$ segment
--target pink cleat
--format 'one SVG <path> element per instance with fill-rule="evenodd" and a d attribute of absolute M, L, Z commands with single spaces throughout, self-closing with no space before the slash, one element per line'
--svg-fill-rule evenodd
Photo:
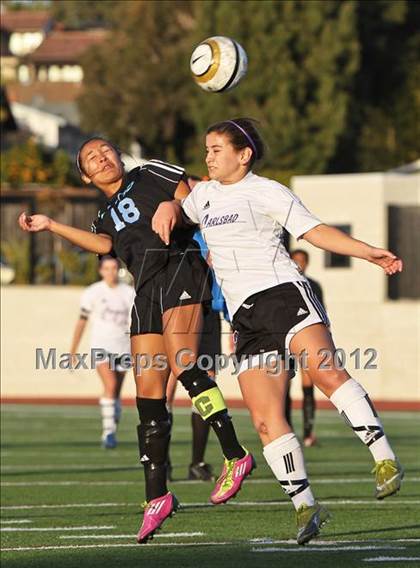
<path fill-rule="evenodd" d="M 147 543 L 147 541 L 152 539 L 154 534 L 168 517 L 170 517 L 175 514 L 179 506 L 179 504 L 175 496 L 170 491 L 165 495 L 154 499 L 146 504 L 142 524 L 137 536 L 137 542 L 140 544 Z"/>
<path fill-rule="evenodd" d="M 230 460 L 225 459 L 224 466 L 221 474 L 216 483 L 216 487 L 211 494 L 210 499 L 213 504 L 220 504 L 226 502 L 238 493 L 245 478 L 251 474 L 252 470 L 256 468 L 256 464 L 252 455 L 244 447 L 246 454 L 242 459 L 234 458 Z"/>

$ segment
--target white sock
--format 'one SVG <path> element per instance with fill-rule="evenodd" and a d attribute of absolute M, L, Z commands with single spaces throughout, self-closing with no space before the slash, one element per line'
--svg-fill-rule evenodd
<path fill-rule="evenodd" d="M 118 424 L 121 418 L 122 410 L 121 400 L 118 398 L 116 399 L 115 400 L 115 420 L 116 424 Z"/>
<path fill-rule="evenodd" d="M 266 460 L 272 471 L 284 490 L 291 498 L 296 511 L 303 503 L 311 507 L 315 502 L 315 500 L 308 482 L 305 467 L 303 454 L 298 439 L 294 433 L 288 433 L 271 442 L 263 448 L 263 453 Z"/>
<path fill-rule="evenodd" d="M 104 438 L 109 434 L 116 432 L 116 423 L 115 416 L 116 418 L 115 405 L 115 399 L 101 398 L 99 401 L 101 408 L 103 435 Z"/>
<path fill-rule="evenodd" d="M 379 461 L 387 459 L 396 460 L 395 456 L 383 431 L 382 424 L 368 395 L 361 385 L 355 380 L 351 378 L 343 384 L 330 396 L 330 400 L 338 410 L 357 435 L 369 449 L 375 461 Z"/>

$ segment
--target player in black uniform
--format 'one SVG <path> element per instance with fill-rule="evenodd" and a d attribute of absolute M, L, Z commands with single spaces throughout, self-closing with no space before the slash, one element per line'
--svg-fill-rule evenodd
<path fill-rule="evenodd" d="M 93 184 L 105 194 L 107 201 L 92 226 L 92 233 L 59 223 L 43 215 L 20 215 L 19 224 L 24 231 L 36 232 L 47 230 L 86 250 L 102 255 L 113 252 L 124 261 L 134 278 L 137 293 L 132 310 L 131 345 L 135 375 L 139 418 L 138 435 L 140 459 L 144 466 L 146 485 L 146 504 L 143 522 L 137 537 L 139 543 L 147 542 L 162 523 L 176 511 L 178 503 L 174 495 L 167 490 L 167 460 L 170 432 L 165 394 L 170 369 L 185 387 L 202 417 L 210 423 L 219 439 L 225 458 L 224 470 L 211 496 L 213 504 L 225 502 L 239 490 L 241 483 L 254 467 L 253 456 L 239 444 L 220 390 L 211 378 L 196 363 L 202 318 L 202 305 L 212 300 L 207 280 L 207 266 L 200 256 L 199 249 L 191 242 L 192 231 L 177 228 L 165 244 L 151 228 L 151 220 L 159 204 L 164 201 L 185 198 L 189 192 L 183 168 L 153 160 L 126 173 L 117 148 L 107 140 L 96 137 L 85 142 L 79 150 L 77 163 L 83 182 Z"/>

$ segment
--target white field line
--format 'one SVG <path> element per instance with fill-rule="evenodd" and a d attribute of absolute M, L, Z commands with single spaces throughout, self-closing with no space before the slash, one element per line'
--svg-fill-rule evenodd
<path fill-rule="evenodd" d="M 28 552 L 51 550 L 61 550 L 84 549 L 96 549 L 119 548 L 126 548 L 131 547 L 139 549 L 140 544 L 134 543 L 115 543 L 111 544 L 100 544 L 78 545 L 64 545 L 50 546 L 28 547 L 18 547 L 2 548 L 0 552 L 21 552 L 30 551 Z M 232 545 L 235 543 L 229 542 L 218 542 L 185 543 L 148 543 L 147 546 L 142 547 L 142 551 L 152 547 L 191 547 L 214 546 L 221 546 Z"/>
<path fill-rule="evenodd" d="M 31 523 L 34 521 L 27 519 L 14 519 L 10 520 L 2 520 L 1 519 L 0 524 L 4 525 L 17 524 L 26 524 Z"/>
<path fill-rule="evenodd" d="M 84 503 L 72 504 L 50 505 L 46 504 L 36 505 L 27 505 L 5 506 L 0 507 L 1 510 L 21 510 L 44 509 L 50 509 L 73 508 L 91 508 L 98 507 L 96 508 L 109 507 L 129 507 L 127 506 L 139 507 L 139 505 L 132 503 Z"/>
<path fill-rule="evenodd" d="M 296 553 L 319 552 L 327 552 L 355 551 L 378 550 L 405 550 L 405 547 L 399 547 L 383 545 L 350 545 L 348 546 L 326 547 L 318 547 L 308 546 L 297 548 L 272 547 L 262 548 L 252 548 L 250 552 L 265 553 L 274 553 L 281 552 Z"/>
<path fill-rule="evenodd" d="M 0 532 L 42 532 L 65 531 L 72 531 L 83 530 L 87 531 L 92 530 L 109 530 L 117 528 L 116 526 L 112 525 L 104 525 L 102 526 L 85 526 L 63 527 L 28 527 L 8 527 L 0 528 Z"/>
<path fill-rule="evenodd" d="M 19 505 L 5 506 L 0 507 L 1 510 L 20 510 L 43 509 L 82 508 L 117 507 L 140 507 L 135 503 L 120 502 L 120 503 L 111 502 L 109 503 L 90 503 L 58 504 Z M 320 503 L 327 505 L 367 505 L 383 507 L 387 505 L 420 505 L 420 500 L 414 500 L 394 499 L 386 501 L 377 501 L 373 499 L 356 499 L 358 500 L 345 499 L 321 500 Z M 251 501 L 244 501 L 242 502 L 231 502 L 225 506 L 244 507 L 257 507 L 280 506 L 292 507 L 290 501 L 265 501 L 261 502 Z M 215 506 L 207 502 L 185 502 L 181 504 L 181 508 L 208 507 L 213 507 Z"/>
<path fill-rule="evenodd" d="M 111 535 L 63 535 L 58 538 L 63 539 L 102 539 L 135 539 L 136 535 L 131 534 L 119 535 L 109 534 Z M 153 538 L 189 538 L 201 536 L 206 534 L 202 532 L 182 532 L 178 533 L 172 532 L 174 533 L 163 533 L 155 534 Z"/>
<path fill-rule="evenodd" d="M 319 503 L 327 505 L 373 505 L 381 506 L 398 504 L 399 505 L 403 505 L 420 504 L 420 500 L 405 500 L 401 499 L 399 500 L 395 499 L 386 501 L 377 501 L 373 499 L 356 499 L 358 500 L 344 499 L 320 500 Z M 270 501 L 266 502 L 244 501 L 242 502 L 230 502 L 229 505 L 234 506 L 249 506 L 254 507 L 263 506 L 291 506 L 290 501 Z M 207 503 L 186 503 L 181 505 L 181 507 L 186 508 L 207 505 Z"/>
<path fill-rule="evenodd" d="M 8 450 L 0 451 L 1 459 L 8 458 L 14 458 L 25 459 L 29 457 L 34 457 L 39 458 L 48 456 L 48 458 L 60 457 L 61 458 L 72 458 L 76 457 L 83 458 L 85 457 L 85 453 L 80 451 L 65 451 L 65 453 L 56 451 L 51 451 L 44 448 L 41 451 L 37 452 L 28 451 L 28 452 Z M 104 457 L 104 453 L 103 449 L 99 445 L 94 448 L 89 448 L 89 452 L 96 452 L 97 457 Z M 128 447 L 124 450 L 131 453 L 132 449 Z"/>
<path fill-rule="evenodd" d="M 379 556 L 377 557 L 367 558 L 361 559 L 365 562 L 399 562 L 416 561 L 420 561 L 420 557 L 403 557 L 383 556 Z"/>
<path fill-rule="evenodd" d="M 121 543 L 113 544 L 64 545 L 31 547 L 18 547 L 2 548 L 1 552 L 28 552 L 52 550 L 92 549 L 125 548 L 131 547 L 138 548 L 139 544 L 125 543 Z M 323 548 L 310 547 L 290 548 L 281 548 L 251 549 L 252 552 L 275 552 L 298 553 L 316 552 L 349 551 L 353 551 L 374 550 L 378 548 L 369 546 L 361 547 L 352 546 L 354 547 L 339 547 L 333 548 L 329 547 Z M 233 545 L 233 542 L 202 542 L 198 543 L 148 543 L 147 547 L 143 547 L 143 550 L 153 547 L 185 547 L 220 546 Z M 420 557 L 377 557 L 376 561 L 381 561 L 378 559 L 395 560 L 419 560 Z M 389 547 L 390 550 L 400 550 L 402 547 Z"/>
<path fill-rule="evenodd" d="M 18 487 L 41 486 L 51 487 L 52 486 L 111 486 L 138 485 L 145 482 L 142 480 L 136 481 L 132 480 L 104 481 L 89 481 L 70 480 L 66 481 L 43 481 L 21 482 L 1 482 L 0 487 Z M 311 484 L 350 484 L 373 483 L 373 478 L 310 478 Z M 255 479 L 248 479 L 245 484 L 271 484 L 278 485 L 277 480 L 273 478 L 269 479 L 261 478 Z M 197 480 L 176 480 L 170 483 L 177 485 L 201 485 L 203 481 Z M 420 477 L 405 477 L 405 483 L 410 482 L 416 483 L 420 482 Z"/>
<path fill-rule="evenodd" d="M 317 540 L 311 542 L 311 546 L 322 547 L 326 546 L 331 547 L 346 545 L 356 546 L 359 543 L 367 546 L 367 543 L 372 543 L 371 546 L 378 546 L 378 548 L 389 548 L 390 544 L 394 545 L 399 543 L 416 542 L 420 542 L 420 539 L 369 539 L 367 540 Z M 122 534 L 118 535 L 110 534 L 90 534 L 88 535 L 63 535 L 58 538 L 65 540 L 94 539 L 132 539 L 137 537 L 133 534 Z M 269 538 L 258 538 L 247 541 L 253 545 L 289 545 L 296 546 L 296 541 L 292 539 L 280 540 Z M 154 538 L 178 538 L 203 536 L 207 533 L 199 532 L 191 532 L 193 533 L 183 532 L 177 533 L 159 533 L 154 535 Z M 398 549 L 406 549 L 406 547 L 398 547 Z"/>
<path fill-rule="evenodd" d="M 352 540 L 317 540 L 312 540 L 310 546 L 352 545 L 359 543 L 365 544 L 370 543 L 383 543 L 390 544 L 412 542 L 420 542 L 420 539 L 374 539 Z M 249 539 L 249 543 L 255 545 L 272 545 L 276 544 L 289 545 L 295 545 L 296 541 L 293 539 L 283 539 L 259 538 Z"/>
<path fill-rule="evenodd" d="M 40 487 L 44 486 L 48 487 L 55 486 L 111 486 L 138 485 L 145 482 L 143 480 L 135 481 L 131 480 L 123 481 L 120 480 L 116 481 L 100 481 L 96 482 L 84 481 L 79 481 L 45 481 L 23 482 L 2 482 L 0 485 L 2 487 L 23 487 L 36 486 Z M 197 483 L 202 483 L 201 481 L 197 481 Z M 195 481 L 191 482 L 195 484 Z M 177 483 L 176 481 L 171 483 Z"/>

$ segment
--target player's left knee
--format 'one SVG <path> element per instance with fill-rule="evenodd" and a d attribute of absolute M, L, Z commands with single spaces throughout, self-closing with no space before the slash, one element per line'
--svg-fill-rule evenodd
<path fill-rule="evenodd" d="M 349 376 L 346 371 L 336 369 L 332 368 L 332 369 L 321 370 L 312 376 L 314 385 L 318 388 L 327 396 L 329 396 L 346 381 Z"/>

